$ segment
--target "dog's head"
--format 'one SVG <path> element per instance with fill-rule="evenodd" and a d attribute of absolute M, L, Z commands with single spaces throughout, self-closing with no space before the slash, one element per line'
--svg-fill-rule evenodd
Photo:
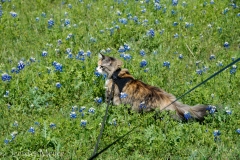
<path fill-rule="evenodd" d="M 99 54 L 99 59 L 98 64 L 97 71 L 102 74 L 107 74 L 108 78 L 110 78 L 112 76 L 113 72 L 120 68 L 121 68 L 122 64 L 123 64 L 122 61 L 112 57 L 106 56 L 102 54 Z"/>

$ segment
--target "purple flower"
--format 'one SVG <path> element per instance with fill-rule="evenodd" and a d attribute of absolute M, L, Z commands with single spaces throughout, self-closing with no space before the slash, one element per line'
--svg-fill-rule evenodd
<path fill-rule="evenodd" d="M 81 120 L 80 125 L 80 126 L 85 127 L 86 127 L 87 123 L 87 120 Z"/>
<path fill-rule="evenodd" d="M 93 100 L 98 104 L 102 103 L 102 98 L 101 97 L 97 97 Z"/>
<path fill-rule="evenodd" d="M 221 135 L 221 134 L 219 130 L 214 130 L 213 134 L 215 138 L 216 137 Z"/>
<path fill-rule="evenodd" d="M 50 29 L 53 25 L 54 27 L 54 20 L 52 18 L 48 20 L 48 26 Z"/>
<path fill-rule="evenodd" d="M 19 62 L 17 67 L 19 71 L 23 69 L 25 66 L 24 62 L 23 61 L 19 61 Z"/>
<path fill-rule="evenodd" d="M 27 131 L 33 134 L 35 133 L 35 131 L 34 127 L 29 127 L 31 128 Z"/>
<path fill-rule="evenodd" d="M 70 114 L 70 118 L 77 118 L 77 116 L 76 112 L 71 112 Z"/>
<path fill-rule="evenodd" d="M 151 37 L 152 39 L 154 37 L 155 33 L 153 29 L 152 28 L 148 31 L 147 32 L 147 36 Z"/>
<path fill-rule="evenodd" d="M 211 105 L 207 105 L 209 106 L 205 109 L 208 110 L 210 114 L 214 114 L 216 110 L 216 107 Z"/>
<path fill-rule="evenodd" d="M 90 108 L 89 108 L 88 112 L 91 113 L 95 113 L 95 109 L 92 107 Z"/>
<path fill-rule="evenodd" d="M 5 81 L 10 81 L 12 77 L 6 73 L 3 73 L 2 76 L 2 80 Z"/>
<path fill-rule="evenodd" d="M 229 43 L 227 42 L 225 42 L 223 46 L 226 48 L 229 48 Z"/>
<path fill-rule="evenodd" d="M 187 120 L 188 120 L 192 117 L 191 116 L 189 112 L 185 112 L 184 114 L 184 118 Z"/>
<path fill-rule="evenodd" d="M 147 64 L 147 62 L 144 58 L 140 63 L 140 67 L 145 67 Z"/>

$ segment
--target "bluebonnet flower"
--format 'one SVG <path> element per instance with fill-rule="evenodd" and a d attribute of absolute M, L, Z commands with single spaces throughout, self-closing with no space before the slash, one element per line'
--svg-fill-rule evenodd
<path fill-rule="evenodd" d="M 72 53 L 68 53 L 68 58 L 71 59 L 73 58 L 73 54 Z"/>
<path fill-rule="evenodd" d="M 111 51 L 110 47 L 109 49 L 108 47 L 106 50 L 107 53 L 110 53 Z"/>
<path fill-rule="evenodd" d="M 144 101 L 140 103 L 139 108 L 141 109 L 145 109 L 146 107 L 145 102 Z"/>
<path fill-rule="evenodd" d="M 226 114 L 231 115 L 232 113 L 233 112 L 229 109 L 227 109 L 226 112 Z"/>
<path fill-rule="evenodd" d="M 191 114 L 189 112 L 185 112 L 184 114 L 184 118 L 187 120 L 189 120 L 191 118 Z"/>
<path fill-rule="evenodd" d="M 94 76 L 100 77 L 101 76 L 101 72 L 100 74 L 96 69 L 94 73 L 96 75 Z"/>
<path fill-rule="evenodd" d="M 17 67 L 19 71 L 23 69 L 25 66 L 24 62 L 23 61 L 19 61 L 19 62 Z"/>
<path fill-rule="evenodd" d="M 147 30 L 147 36 L 151 37 L 152 38 L 153 38 L 155 34 L 154 29 L 151 28 L 148 32 Z"/>
<path fill-rule="evenodd" d="M 215 64 L 220 67 L 224 65 L 223 64 L 221 61 L 217 61 L 219 62 Z"/>
<path fill-rule="evenodd" d="M 214 130 L 213 134 L 215 138 L 216 137 L 221 135 L 221 134 L 219 130 Z"/>
<path fill-rule="evenodd" d="M 238 13 L 237 16 L 240 17 L 240 13 Z"/>
<path fill-rule="evenodd" d="M 146 18 L 145 20 L 143 20 L 142 24 L 144 25 L 142 26 L 147 26 L 148 24 L 148 20 Z"/>
<path fill-rule="evenodd" d="M 91 55 L 91 51 L 89 49 L 86 53 L 86 54 L 89 58 Z"/>
<path fill-rule="evenodd" d="M 49 127 L 53 129 L 56 128 L 56 124 L 54 123 L 50 123 Z"/>
<path fill-rule="evenodd" d="M 193 26 L 193 24 L 188 22 L 185 22 L 185 28 L 189 28 L 189 27 Z"/>
<path fill-rule="evenodd" d="M 62 64 L 58 63 L 57 63 L 53 66 L 55 67 L 55 71 L 59 71 L 62 72 L 62 67 L 63 69 Z"/>
<path fill-rule="evenodd" d="M 240 133 L 240 129 L 239 127 L 236 131 L 239 135 Z"/>
<path fill-rule="evenodd" d="M 84 51 L 82 50 L 81 49 L 78 53 L 79 56 L 84 56 Z"/>
<path fill-rule="evenodd" d="M 183 55 L 181 54 L 179 54 L 179 59 L 183 59 Z"/>
<path fill-rule="evenodd" d="M 85 127 L 86 127 L 87 123 L 87 120 L 81 120 L 80 125 L 80 126 Z"/>
<path fill-rule="evenodd" d="M 70 19 L 65 19 L 64 25 L 66 26 L 70 25 Z"/>
<path fill-rule="evenodd" d="M 206 0 L 203 4 L 204 8 L 207 4 L 207 3 Z"/>
<path fill-rule="evenodd" d="M 236 64 L 235 66 L 234 64 L 230 70 L 230 74 L 235 74 L 236 72 L 237 68 Z"/>
<path fill-rule="evenodd" d="M 13 125 L 14 127 L 18 127 L 18 122 L 16 121 L 14 121 Z"/>
<path fill-rule="evenodd" d="M 15 139 L 15 138 L 18 133 L 19 132 L 15 131 L 10 134 L 12 136 L 12 140 L 11 141 Z"/>
<path fill-rule="evenodd" d="M 146 11 L 146 8 L 145 8 L 140 11 L 143 13 L 147 12 Z"/>
<path fill-rule="evenodd" d="M 36 121 L 36 122 L 33 123 L 38 126 L 39 124 L 40 126 L 40 123 Z"/>
<path fill-rule="evenodd" d="M 58 81 L 56 84 L 57 89 L 58 88 L 62 87 L 61 86 L 61 85 Z"/>
<path fill-rule="evenodd" d="M 167 7 L 164 7 L 162 13 L 166 13 Z"/>
<path fill-rule="evenodd" d="M 175 10 L 171 10 L 171 13 L 172 15 L 176 15 L 177 13 Z"/>
<path fill-rule="evenodd" d="M 163 64 L 164 67 L 170 68 L 170 62 L 166 61 L 164 61 Z"/>
<path fill-rule="evenodd" d="M 173 6 L 177 6 L 178 4 L 178 0 L 172 0 L 172 4 Z"/>
<path fill-rule="evenodd" d="M 13 18 L 16 18 L 17 17 L 17 13 L 12 11 L 10 13 Z"/>
<path fill-rule="evenodd" d="M 145 52 L 143 48 L 142 50 L 139 51 L 141 52 L 139 52 L 141 56 L 145 56 Z"/>
<path fill-rule="evenodd" d="M 36 19 L 37 23 L 39 21 L 39 17 L 36 17 L 35 21 Z"/>
<path fill-rule="evenodd" d="M 10 81 L 12 77 L 6 73 L 3 73 L 2 76 L 2 80 L 5 81 Z"/>
<path fill-rule="evenodd" d="M 4 97 L 8 97 L 9 95 L 9 91 L 7 90 L 4 95 Z"/>
<path fill-rule="evenodd" d="M 138 23 L 138 17 L 136 16 L 134 16 L 133 19 L 134 22 L 137 23 Z"/>
<path fill-rule="evenodd" d="M 125 18 L 119 18 L 119 22 L 123 24 L 127 24 L 128 22 L 129 21 Z"/>
<path fill-rule="evenodd" d="M 71 48 L 67 48 L 66 51 L 66 53 L 71 53 L 72 49 L 71 51 Z"/>
<path fill-rule="evenodd" d="M 126 93 L 122 92 L 120 94 L 120 98 L 126 98 L 128 95 Z"/>
<path fill-rule="evenodd" d="M 162 29 L 159 33 L 162 35 L 164 33 L 165 29 Z"/>
<path fill-rule="evenodd" d="M 30 58 L 30 62 L 35 62 L 37 60 L 35 58 L 31 57 Z"/>
<path fill-rule="evenodd" d="M 120 26 L 119 25 L 115 25 L 115 29 L 119 30 L 120 28 Z"/>
<path fill-rule="evenodd" d="M 187 4 L 184 0 L 182 3 L 183 8 L 184 7 L 188 6 L 187 5 Z"/>
<path fill-rule="evenodd" d="M 235 59 L 235 57 L 230 58 L 232 59 L 233 62 Z"/>
<path fill-rule="evenodd" d="M 88 112 L 91 113 L 95 113 L 95 109 L 92 107 L 90 108 L 89 108 Z"/>
<path fill-rule="evenodd" d="M 211 105 L 207 105 L 209 106 L 205 109 L 208 110 L 210 114 L 214 114 L 216 110 L 216 107 Z"/>
<path fill-rule="evenodd" d="M 144 58 L 140 63 L 140 67 L 145 67 L 147 64 L 147 62 Z"/>
<path fill-rule="evenodd" d="M 177 26 L 178 24 L 178 22 L 173 22 L 173 26 Z"/>
<path fill-rule="evenodd" d="M 124 47 L 125 46 L 120 46 L 118 52 L 120 52 L 121 53 L 126 51 Z"/>
<path fill-rule="evenodd" d="M 43 51 L 42 54 L 43 57 L 46 57 L 48 53 L 46 52 L 48 51 Z"/>
<path fill-rule="evenodd" d="M 211 60 L 216 59 L 215 55 L 211 54 L 213 55 L 210 55 L 209 59 Z"/>
<path fill-rule="evenodd" d="M 31 128 L 27 131 L 33 134 L 35 133 L 35 131 L 34 127 L 29 127 Z"/>
<path fill-rule="evenodd" d="M 71 32 L 69 35 L 68 33 L 68 37 L 67 35 L 66 40 L 68 40 L 74 36 Z M 90 40 L 91 40 L 91 39 L 90 38 Z"/>
<path fill-rule="evenodd" d="M 120 57 L 124 58 L 124 60 L 129 60 L 133 57 L 129 54 L 122 53 L 121 55 L 120 53 Z"/>
<path fill-rule="evenodd" d="M 176 32 L 174 35 L 174 38 L 178 38 L 179 36 Z"/>
<path fill-rule="evenodd" d="M 71 112 L 70 114 L 70 118 L 77 118 L 77 116 L 76 112 Z"/>
<path fill-rule="evenodd" d="M 118 16 L 122 15 L 122 11 L 121 13 L 118 9 L 117 14 Z"/>
<path fill-rule="evenodd" d="M 11 70 L 11 73 L 17 72 L 17 70 L 14 66 Z"/>
<path fill-rule="evenodd" d="M 155 24 L 159 24 L 160 23 L 158 19 L 155 19 L 154 23 L 155 21 Z"/>
<path fill-rule="evenodd" d="M 78 108 L 77 106 L 72 106 L 72 112 L 76 111 Z"/>
<path fill-rule="evenodd" d="M 90 37 L 90 42 L 94 43 L 95 41 L 96 43 L 96 39 L 94 37 Z"/>
<path fill-rule="evenodd" d="M 143 72 L 148 72 L 149 70 L 149 68 L 147 68 L 143 70 L 145 71 Z"/>
<path fill-rule="evenodd" d="M 217 28 L 218 32 L 218 33 L 222 33 L 222 28 L 220 27 Z"/>
<path fill-rule="evenodd" d="M 102 98 L 100 97 L 96 97 L 94 100 L 95 102 L 99 104 L 102 103 Z"/>
<path fill-rule="evenodd" d="M 197 68 L 196 72 L 198 75 L 202 75 L 203 71 L 204 70 L 198 69 Z"/>
<path fill-rule="evenodd" d="M 227 42 L 225 42 L 223 46 L 226 48 L 229 48 L 229 43 Z"/>
<path fill-rule="evenodd" d="M 222 13 L 225 14 L 230 10 L 227 8 L 226 7 Z"/>
<path fill-rule="evenodd" d="M 7 140 L 6 138 L 4 141 L 5 144 L 8 144 L 9 142 L 8 138 Z"/>
<path fill-rule="evenodd" d="M 129 51 L 131 49 L 129 45 L 125 43 L 124 42 L 124 46 L 123 46 L 125 50 L 125 51 Z"/>
<path fill-rule="evenodd" d="M 71 10 L 72 9 L 72 5 L 70 4 L 68 4 L 68 6 Z"/>
<path fill-rule="evenodd" d="M 47 13 L 43 12 L 41 14 L 42 17 L 46 18 L 46 14 Z"/>
<path fill-rule="evenodd" d="M 159 3 L 155 3 L 154 6 L 155 10 L 160 10 L 161 9 L 161 5 Z"/>
<path fill-rule="evenodd" d="M 86 107 L 84 106 L 82 106 L 79 110 L 79 112 L 83 112 L 84 111 Z"/>
<path fill-rule="evenodd" d="M 210 4 L 215 4 L 214 1 L 215 0 L 210 0 Z"/>
<path fill-rule="evenodd" d="M 53 25 L 54 27 L 54 21 L 51 17 L 48 21 L 48 26 L 50 29 Z"/>

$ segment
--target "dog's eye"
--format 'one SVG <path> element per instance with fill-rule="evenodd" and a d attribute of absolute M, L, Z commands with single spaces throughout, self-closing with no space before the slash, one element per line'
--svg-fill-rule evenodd
<path fill-rule="evenodd" d="M 103 69 L 103 66 L 100 66 L 101 69 Z"/>

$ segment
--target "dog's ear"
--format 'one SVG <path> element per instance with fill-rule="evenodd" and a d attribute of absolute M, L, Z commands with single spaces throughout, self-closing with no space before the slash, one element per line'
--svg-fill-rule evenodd
<path fill-rule="evenodd" d="M 99 59 L 105 59 L 105 56 L 101 53 L 99 53 L 98 56 Z"/>

